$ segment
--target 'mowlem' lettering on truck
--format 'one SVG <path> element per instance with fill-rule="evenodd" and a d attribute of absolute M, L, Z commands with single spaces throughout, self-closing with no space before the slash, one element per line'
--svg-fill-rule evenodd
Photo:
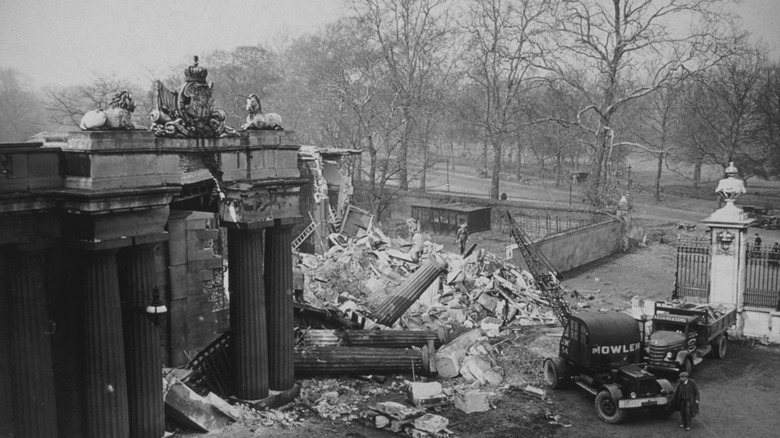
<path fill-rule="evenodd" d="M 640 342 L 633 343 L 620 345 L 594 346 L 592 348 L 592 354 L 617 354 L 634 352 L 640 350 Z"/>

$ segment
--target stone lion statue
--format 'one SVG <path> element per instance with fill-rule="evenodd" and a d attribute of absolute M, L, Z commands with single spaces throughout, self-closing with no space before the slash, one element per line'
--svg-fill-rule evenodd
<path fill-rule="evenodd" d="M 131 120 L 135 107 L 134 101 L 132 95 L 129 91 L 122 91 L 113 98 L 107 110 L 100 109 L 89 111 L 83 116 L 79 125 L 82 130 L 120 130 L 133 129 L 134 126 Z"/>
<path fill-rule="evenodd" d="M 248 113 L 245 124 L 240 128 L 244 130 L 283 130 L 281 125 L 282 121 L 280 116 L 276 113 L 262 113 L 261 104 L 258 96 L 254 94 L 250 94 L 247 98 L 246 105 L 246 109 Z"/>

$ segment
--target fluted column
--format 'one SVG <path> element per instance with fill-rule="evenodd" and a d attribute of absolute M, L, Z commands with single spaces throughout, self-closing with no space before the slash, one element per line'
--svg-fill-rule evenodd
<path fill-rule="evenodd" d="M 120 270 L 119 275 L 123 309 L 124 347 L 127 369 L 128 412 L 130 436 L 134 438 L 158 438 L 164 436 L 164 412 L 161 377 L 161 354 L 158 339 L 158 328 L 145 316 L 145 308 L 151 301 L 155 284 L 154 250 L 157 244 L 143 244 L 124 249 L 118 254 Z"/>
<path fill-rule="evenodd" d="M 9 308 L 11 351 L 11 384 L 16 436 L 35 438 L 48 438 L 57 436 L 57 415 L 55 399 L 53 369 L 50 334 L 50 323 L 48 315 L 44 279 L 45 256 L 41 251 L 30 252 L 20 251 L 7 259 L 9 266 L 8 270 L 10 299 Z"/>
<path fill-rule="evenodd" d="M 269 379 L 270 388 L 276 390 L 288 390 L 294 385 L 294 342 L 292 256 L 292 225 L 283 225 L 266 229 L 265 282 L 267 298 L 266 311 L 268 321 Z"/>
<path fill-rule="evenodd" d="M 78 256 L 82 264 L 80 270 L 82 274 L 85 306 L 86 421 L 88 438 L 129 438 L 127 387 L 119 287 L 115 249 L 80 251 Z"/>
<path fill-rule="evenodd" d="M 263 278 L 263 229 L 236 229 L 228 228 L 228 248 L 230 299 L 231 347 L 234 361 L 236 397 L 246 400 L 254 400 L 267 397 L 269 386 L 265 290 Z"/>

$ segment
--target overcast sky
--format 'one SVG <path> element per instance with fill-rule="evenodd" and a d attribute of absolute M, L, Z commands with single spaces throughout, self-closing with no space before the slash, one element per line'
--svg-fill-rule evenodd
<path fill-rule="evenodd" d="M 139 82 L 165 76 L 173 65 L 188 64 L 193 55 L 204 56 L 218 49 L 230 50 L 238 46 L 270 44 L 283 35 L 294 36 L 313 31 L 345 14 L 339 0 L 26 0 L 0 0 L 0 68 L 15 68 L 31 81 L 30 86 L 68 85 L 86 82 L 94 74 L 111 75 Z M 775 59 L 780 58 L 780 0 L 743 0 L 739 8 L 745 27 L 770 46 Z"/>

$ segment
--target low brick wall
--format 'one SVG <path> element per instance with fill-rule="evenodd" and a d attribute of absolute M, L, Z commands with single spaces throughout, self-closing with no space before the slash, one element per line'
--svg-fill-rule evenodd
<path fill-rule="evenodd" d="M 621 246 L 620 234 L 621 224 L 619 220 L 611 218 L 602 222 L 552 235 L 536 242 L 540 250 L 560 272 L 565 272 L 608 256 L 619 251 Z M 515 250 L 514 255 L 514 262 L 520 266 L 525 265 L 520 254 Z"/>

